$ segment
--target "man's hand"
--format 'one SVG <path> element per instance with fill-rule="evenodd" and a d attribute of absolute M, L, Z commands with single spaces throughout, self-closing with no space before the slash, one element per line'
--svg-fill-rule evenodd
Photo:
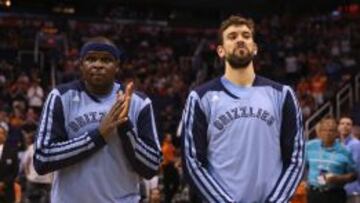
<path fill-rule="evenodd" d="M 346 174 L 339 175 L 331 174 L 327 174 L 325 177 L 326 182 L 327 184 L 331 184 L 342 185 L 352 181 L 356 180 L 356 174 L 354 173 L 348 173 Z"/>
<path fill-rule="evenodd" d="M 117 99 L 115 103 L 110 110 L 104 117 L 101 122 L 99 128 L 100 133 L 106 141 L 107 138 L 111 133 L 118 125 L 127 121 L 128 117 L 128 112 L 131 100 L 131 96 L 133 91 L 133 82 L 131 82 L 126 86 L 126 90 L 125 95 L 117 95 Z"/>
<path fill-rule="evenodd" d="M 119 96 L 120 100 L 122 99 L 124 100 L 123 104 L 122 102 L 121 111 L 118 117 L 119 124 L 121 124 L 127 121 L 128 119 L 128 115 L 129 109 L 131 102 L 132 95 L 134 90 L 134 86 L 133 82 L 131 82 L 127 84 L 125 92 L 125 95 L 121 95 Z"/>

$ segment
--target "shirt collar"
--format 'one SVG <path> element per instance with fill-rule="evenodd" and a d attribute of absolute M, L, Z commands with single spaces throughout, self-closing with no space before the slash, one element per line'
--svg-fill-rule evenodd
<path fill-rule="evenodd" d="M 339 139 L 336 139 L 332 146 L 330 147 L 325 148 L 323 145 L 322 140 L 321 143 L 321 147 L 322 149 L 327 151 L 331 151 L 335 150 L 338 146 L 340 142 L 339 143 Z"/>
<path fill-rule="evenodd" d="M 346 145 L 352 140 L 352 136 L 350 133 L 344 140 L 344 144 Z"/>

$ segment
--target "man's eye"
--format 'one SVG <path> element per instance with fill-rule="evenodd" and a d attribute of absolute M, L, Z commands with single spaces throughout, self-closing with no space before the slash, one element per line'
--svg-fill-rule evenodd
<path fill-rule="evenodd" d="M 248 33 L 244 33 L 243 36 L 243 37 L 247 39 L 251 37 L 252 36 Z"/>
<path fill-rule="evenodd" d="M 86 59 L 85 60 L 89 62 L 93 62 L 97 60 L 96 59 L 95 57 L 86 57 Z"/>
<path fill-rule="evenodd" d="M 109 63 L 113 61 L 111 58 L 109 58 L 105 57 L 107 58 L 102 58 L 102 61 L 105 63 Z"/>
<path fill-rule="evenodd" d="M 229 37 L 228 38 L 232 40 L 236 39 L 236 35 L 229 35 Z"/>

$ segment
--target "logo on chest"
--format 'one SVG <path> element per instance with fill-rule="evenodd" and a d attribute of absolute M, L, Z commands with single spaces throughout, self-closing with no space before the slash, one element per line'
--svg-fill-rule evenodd
<path fill-rule="evenodd" d="M 86 113 L 83 113 L 85 114 L 76 117 L 72 120 L 69 122 L 69 126 L 72 131 L 77 132 L 82 128 L 89 124 L 95 123 L 99 123 L 102 119 L 105 116 L 106 112 L 90 112 Z"/>
<path fill-rule="evenodd" d="M 269 126 L 270 126 L 274 123 L 275 119 L 275 117 L 268 112 L 268 111 L 261 108 L 252 107 L 246 106 L 241 106 L 229 110 L 217 117 L 217 118 L 213 123 L 213 124 L 218 130 L 222 130 L 223 129 L 229 124 L 235 120 L 242 118 L 243 119 L 255 118 L 262 122 L 264 122 Z"/>

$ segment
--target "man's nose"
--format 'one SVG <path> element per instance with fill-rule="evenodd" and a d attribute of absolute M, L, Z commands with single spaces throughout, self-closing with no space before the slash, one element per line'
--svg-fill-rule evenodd
<path fill-rule="evenodd" d="M 236 44 L 239 46 L 245 46 L 245 42 L 243 38 L 239 37 L 238 37 L 236 41 Z"/>
<path fill-rule="evenodd" d="M 102 61 L 101 63 L 101 60 L 97 60 L 91 65 L 95 68 L 103 68 L 103 64 L 104 65 Z"/>

